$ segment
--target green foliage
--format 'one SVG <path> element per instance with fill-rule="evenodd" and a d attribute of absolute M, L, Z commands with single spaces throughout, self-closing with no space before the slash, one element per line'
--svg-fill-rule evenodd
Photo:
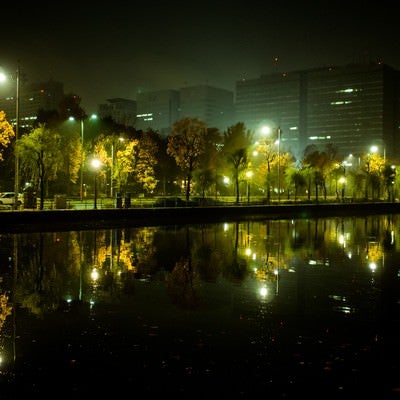
<path fill-rule="evenodd" d="M 57 179 L 57 173 L 63 165 L 64 160 L 61 147 L 61 137 L 56 131 L 49 129 L 43 124 L 33 130 L 28 134 L 23 135 L 17 142 L 17 152 L 21 161 L 21 168 L 32 184 L 34 188 L 40 187 L 41 207 L 43 207 L 43 203 L 45 184 L 49 181 Z"/>
<path fill-rule="evenodd" d="M 3 150 L 8 146 L 15 134 L 11 124 L 7 121 L 5 112 L 4 111 L 0 111 L 0 161 L 4 160 L 3 159 Z"/>
<path fill-rule="evenodd" d="M 247 130 L 245 124 L 240 122 L 228 128 L 226 132 L 224 132 L 223 151 L 224 158 L 228 165 L 232 171 L 233 179 L 235 183 L 236 198 L 236 202 L 239 202 L 240 193 L 239 188 L 239 177 L 241 172 L 247 168 L 248 164 L 248 150 L 252 142 L 252 135 L 250 130 Z"/>

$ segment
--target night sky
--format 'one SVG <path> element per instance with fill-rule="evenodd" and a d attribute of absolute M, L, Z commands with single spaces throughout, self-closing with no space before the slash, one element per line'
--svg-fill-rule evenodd
<path fill-rule="evenodd" d="M 400 70 L 400 24 L 395 2 L 345 1 L 238 1 L 234 2 L 220 1 L 118 1 L 96 3 L 89 1 L 60 1 L 49 2 L 8 2 L 2 5 L 0 67 L 14 72 L 19 59 L 21 68 L 28 81 L 34 82 L 52 79 L 63 82 L 65 93 L 75 92 L 81 96 L 84 109 L 89 113 L 97 111 L 97 105 L 109 98 L 120 97 L 135 99 L 137 92 L 162 89 L 178 89 L 188 85 L 207 84 L 235 91 L 235 82 L 244 78 L 256 78 L 265 73 L 282 72 L 332 65 L 344 65 L 352 63 L 382 61 Z"/>

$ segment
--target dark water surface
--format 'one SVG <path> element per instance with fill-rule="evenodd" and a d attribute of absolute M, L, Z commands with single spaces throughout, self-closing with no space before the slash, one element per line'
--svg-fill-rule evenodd
<path fill-rule="evenodd" d="M 382 216 L 281 220 L 178 226 L 161 226 L 83 231 L 0 234 L 0 399 L 18 399 L 33 395 L 37 398 L 97 398 L 171 395 L 176 398 L 224 399 L 287 398 L 350 399 L 360 398 L 389 399 L 400 398 L 400 247 L 399 243 L 400 215 Z"/>

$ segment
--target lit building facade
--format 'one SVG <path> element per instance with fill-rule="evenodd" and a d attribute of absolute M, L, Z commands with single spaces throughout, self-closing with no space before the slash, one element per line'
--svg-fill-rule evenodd
<path fill-rule="evenodd" d="M 64 96 L 64 88 L 62 83 L 50 80 L 45 82 L 26 84 L 22 81 L 20 83 L 19 96 L 19 107 L 20 127 L 25 128 L 31 128 L 37 118 L 38 112 L 40 110 L 48 111 L 53 110 L 59 111 L 60 103 Z M 16 95 L 14 87 L 11 92 L 7 93 L 2 91 L 0 99 L 0 109 L 5 111 L 7 119 L 13 124 L 15 124 L 16 104 L 15 95 Z"/>
<path fill-rule="evenodd" d="M 179 92 L 175 90 L 162 90 L 158 91 L 137 93 L 137 106 L 136 129 L 144 131 L 151 129 L 158 132 L 162 136 L 167 136 L 169 133 L 173 124 L 179 117 Z"/>
<path fill-rule="evenodd" d="M 376 144 L 387 157 L 397 156 L 395 145 L 399 138 L 400 110 L 399 72 L 384 64 L 367 64 L 320 68 L 281 74 L 266 75 L 256 79 L 244 80 L 236 83 L 236 119 L 242 122 L 257 135 L 263 125 L 281 127 L 281 139 L 283 150 L 291 150 L 298 160 L 302 157 L 308 145 L 316 145 L 320 151 L 328 144 L 334 145 L 339 154 L 345 157 L 351 154 L 359 156 L 368 152 L 369 147 Z"/>

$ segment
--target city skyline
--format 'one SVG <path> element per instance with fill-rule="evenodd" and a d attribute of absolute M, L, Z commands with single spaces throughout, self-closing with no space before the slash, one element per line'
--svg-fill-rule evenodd
<path fill-rule="evenodd" d="M 38 82 L 52 79 L 64 83 L 64 91 L 81 95 L 83 108 L 89 113 L 96 111 L 97 105 L 109 98 L 121 97 L 135 100 L 138 92 L 169 89 L 205 84 L 233 91 L 238 80 L 256 78 L 264 74 L 363 62 L 383 62 L 396 69 L 400 69 L 400 55 L 398 51 L 399 29 L 395 22 L 394 7 L 383 2 L 378 6 L 355 1 L 348 4 L 343 1 L 333 2 L 280 3 L 266 2 L 262 6 L 252 1 L 236 6 L 224 1 L 216 2 L 205 1 L 185 4 L 178 2 L 149 1 L 144 4 L 127 4 L 118 0 L 109 5 L 93 5 L 70 1 L 57 3 L 57 8 L 49 2 L 24 5 L 6 4 L 7 17 L 3 27 L 2 55 L 0 65 L 3 69 L 14 72 L 18 62 L 27 82 Z"/>

